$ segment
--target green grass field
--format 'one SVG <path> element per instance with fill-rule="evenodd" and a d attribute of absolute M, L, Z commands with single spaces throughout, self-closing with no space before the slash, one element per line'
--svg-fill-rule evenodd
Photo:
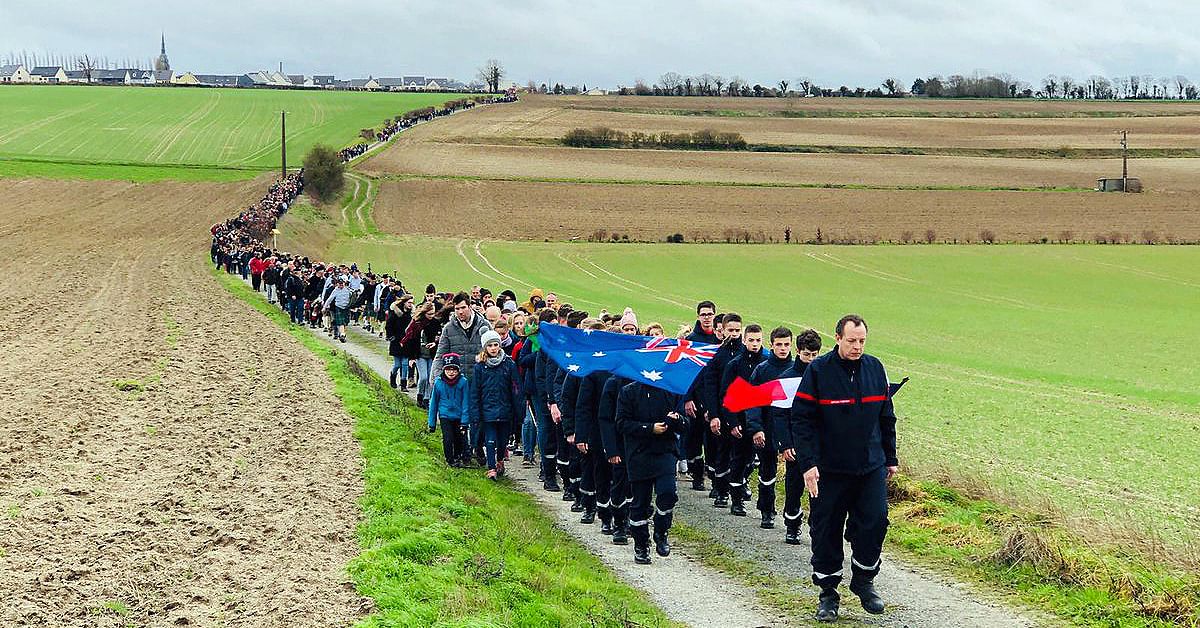
<path fill-rule="evenodd" d="M 980 480 L 1010 503 L 1053 513 L 1115 535 L 1132 529 L 1161 535 L 1172 547 L 1194 543 L 1200 520 L 1200 489 L 1192 479 L 1192 463 L 1200 454 L 1200 362 L 1200 320 L 1190 314 L 1200 308 L 1200 282 L 1186 269 L 1200 267 L 1200 251 L 1189 247 L 1018 246 L 900 246 L 854 247 L 525 243 L 401 237 L 378 233 L 368 219 L 352 221 L 330 248 L 335 260 L 370 262 L 377 272 L 396 272 L 416 289 L 430 281 L 447 290 L 479 283 L 496 291 L 507 286 L 523 296 L 534 286 L 557 291 L 567 302 L 593 312 L 634 307 L 643 323 L 655 320 L 672 326 L 691 321 L 694 303 L 706 297 L 763 325 L 811 326 L 828 334 L 837 318 L 848 311 L 863 314 L 871 325 L 869 351 L 883 358 L 893 381 L 908 376 L 913 380 L 899 398 L 901 459 L 917 475 L 932 476 L 944 471 L 960 481 Z M 285 219 L 285 233 L 302 225 Z"/>
<path fill-rule="evenodd" d="M 312 144 L 324 143 L 340 147 L 356 140 L 359 129 L 380 126 L 385 118 L 457 98 L 459 94 L 427 93 L 367 93 L 363 92 L 62 86 L 21 86 L 0 88 L 0 176 L 30 176 L 68 178 L 108 178 L 210 180 L 247 178 L 280 165 L 280 110 L 287 110 L 288 163 L 298 164 Z"/>

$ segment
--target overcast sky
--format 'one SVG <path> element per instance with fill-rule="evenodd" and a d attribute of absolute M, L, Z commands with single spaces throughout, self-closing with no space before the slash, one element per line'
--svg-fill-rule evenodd
<path fill-rule="evenodd" d="M 943 0 L 762 1 L 656 0 L 589 2 L 538 0 L 343 0 L 275 2 L 267 0 L 134 1 L 130 0 L 1 0 L 0 5 L 0 57 L 23 49 L 40 53 L 79 53 L 144 60 L 157 54 L 159 31 L 165 31 L 172 69 L 209 73 L 234 73 L 275 68 L 281 60 L 287 73 L 332 73 L 342 78 L 419 74 L 471 80 L 484 59 L 500 58 L 511 80 L 611 87 L 641 78 L 654 83 L 663 72 L 720 74 L 768 84 L 807 76 L 820 85 L 876 86 L 883 77 L 896 76 L 907 86 L 915 76 L 992 70 L 1034 82 L 1051 73 L 1083 78 L 1091 74 L 1172 76 L 1182 74 L 1200 82 L 1200 2 L 1184 0 L 1155 2 L 1014 0 L 947 2 Z"/>

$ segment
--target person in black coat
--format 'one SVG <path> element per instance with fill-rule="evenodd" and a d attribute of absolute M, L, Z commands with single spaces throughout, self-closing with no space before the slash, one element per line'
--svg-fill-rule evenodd
<path fill-rule="evenodd" d="M 675 474 L 678 457 L 677 438 L 687 433 L 687 418 L 679 412 L 682 403 L 678 395 L 635 381 L 622 388 L 618 396 L 616 424 L 619 433 L 623 436 L 627 470 L 632 498 L 630 510 L 630 527 L 634 542 L 634 559 L 638 564 L 648 564 L 651 560 L 649 554 L 651 497 L 654 493 L 653 510 L 654 537 L 657 553 L 664 557 L 670 554 L 668 535 L 677 498 Z"/>
<path fill-rule="evenodd" d="M 799 544 L 800 529 L 803 521 L 802 508 L 804 489 L 803 471 L 796 457 L 796 428 L 799 418 L 791 409 L 773 408 L 768 407 L 761 410 L 769 411 L 772 419 L 769 423 L 773 424 L 776 450 L 781 454 L 785 464 L 785 492 L 784 507 L 785 543 L 795 545 Z M 808 366 L 819 354 L 822 343 L 820 335 L 814 330 L 810 329 L 804 331 L 795 338 L 796 357 L 791 366 L 778 375 L 777 379 L 787 379 L 805 376 Z"/>
<path fill-rule="evenodd" d="M 737 313 L 725 313 L 722 323 L 724 338 L 720 347 L 698 377 L 703 379 L 700 390 L 706 412 L 708 423 L 705 435 L 705 462 L 712 471 L 714 506 L 720 508 L 729 507 L 730 483 L 730 435 L 720 416 L 724 391 L 721 380 L 726 365 L 743 351 L 741 339 L 742 329 L 742 319 Z"/>
<path fill-rule="evenodd" d="M 604 383 L 597 409 L 596 426 L 602 443 L 603 455 L 610 466 L 610 485 L 608 490 L 613 527 L 613 544 L 624 545 L 628 544 L 629 528 L 629 510 L 632 499 L 630 491 L 625 457 L 624 438 L 617 430 L 616 421 L 616 413 L 619 394 L 622 388 L 632 381 L 627 378 L 613 374 Z"/>
<path fill-rule="evenodd" d="M 775 504 L 778 459 L 773 418 L 775 410 L 782 410 L 772 406 L 749 408 L 745 413 L 745 432 L 758 454 L 759 460 L 759 494 L 756 506 L 761 516 L 760 528 L 774 529 Z M 792 331 L 786 327 L 778 327 L 770 333 L 770 352 L 765 360 L 756 367 L 747 381 L 755 386 L 777 379 L 793 365 L 792 350 Z"/>
<path fill-rule="evenodd" d="M 722 428 L 723 433 L 728 434 L 729 460 L 728 486 L 731 500 L 730 513 L 736 516 L 747 516 L 744 504 L 750 492 L 746 486 L 747 479 L 753 467 L 753 460 L 756 452 L 752 442 L 751 435 L 747 430 L 744 412 L 729 412 L 722 404 L 721 408 Z M 721 379 L 720 391 L 723 400 L 724 393 L 736 378 L 749 381 L 755 368 L 765 360 L 762 350 L 763 338 L 763 331 L 760 325 L 752 324 L 746 327 L 742 335 L 742 352 L 725 366 Z"/>
<path fill-rule="evenodd" d="M 702 384 L 705 373 L 711 368 L 706 364 L 685 397 L 684 412 L 689 418 L 689 432 L 684 441 L 684 452 L 688 473 L 691 477 L 693 490 L 705 491 L 705 445 L 708 422 L 702 396 Z M 686 338 L 689 342 L 704 344 L 720 344 L 714 325 L 716 314 L 716 305 L 706 300 L 699 303 L 696 308 L 697 318 L 692 331 Z M 712 473 L 711 464 L 707 469 L 710 478 Z"/>
<path fill-rule="evenodd" d="M 562 490 L 557 481 L 559 465 L 557 459 L 561 429 L 559 423 L 561 416 L 558 412 L 554 391 L 553 376 L 556 366 L 544 351 L 534 350 L 534 380 L 535 388 L 532 393 L 534 414 L 537 421 L 538 447 L 542 453 L 541 464 L 541 474 L 544 490 L 551 492 L 558 492 Z M 555 312 L 544 308 L 539 314 L 539 326 L 555 323 Z"/>
<path fill-rule="evenodd" d="M 810 498 L 809 526 L 812 545 L 813 582 L 821 588 L 816 617 L 819 621 L 837 621 L 839 598 L 837 587 L 842 580 L 843 538 L 848 538 L 852 549 L 850 588 L 868 613 L 881 614 L 886 606 L 872 585 L 881 565 L 881 551 L 888 524 L 887 481 L 897 472 L 896 421 L 887 374 L 880 360 L 864 352 L 868 325 L 857 315 L 846 315 L 835 325 L 836 348 L 811 362 L 802 380 L 792 409 L 798 420 L 793 444 Z"/>
<path fill-rule="evenodd" d="M 389 345 L 389 354 L 393 359 L 393 366 L 390 373 L 390 384 L 392 388 L 397 388 L 397 374 L 401 376 L 399 386 L 400 391 L 407 391 L 408 371 L 408 359 L 405 355 L 403 348 L 403 339 L 413 319 L 412 312 L 412 295 L 404 295 L 392 303 L 385 325 L 385 332 Z"/>

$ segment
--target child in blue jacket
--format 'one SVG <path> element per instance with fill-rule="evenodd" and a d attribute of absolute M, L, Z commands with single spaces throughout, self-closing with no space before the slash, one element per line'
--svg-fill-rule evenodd
<path fill-rule="evenodd" d="M 470 388 L 465 376 L 461 375 L 461 357 L 454 353 L 447 353 L 444 357 L 442 373 L 431 387 L 428 409 L 428 428 L 431 433 L 435 431 L 437 420 L 441 419 L 443 449 L 447 464 L 453 467 L 461 467 L 467 463 L 470 452 L 467 447 L 466 427 L 469 422 L 469 402 Z"/>

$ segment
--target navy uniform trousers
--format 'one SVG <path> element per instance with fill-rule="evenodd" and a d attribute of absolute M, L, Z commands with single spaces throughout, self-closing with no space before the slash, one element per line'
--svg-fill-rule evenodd
<path fill-rule="evenodd" d="M 888 525 L 887 506 L 886 467 L 881 467 L 864 475 L 821 473 L 818 484 L 818 497 L 810 497 L 809 521 L 812 549 L 813 582 L 823 588 L 836 587 L 842 580 L 844 556 L 842 537 L 847 536 L 851 546 L 852 582 L 873 579 L 880 569 L 882 546 Z M 854 531 L 846 535 L 847 524 Z"/>

